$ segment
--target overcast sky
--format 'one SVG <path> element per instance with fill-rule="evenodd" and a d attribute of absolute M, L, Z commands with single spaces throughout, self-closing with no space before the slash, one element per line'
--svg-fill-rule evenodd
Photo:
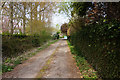
<path fill-rule="evenodd" d="M 52 22 L 51 20 L 52 24 L 50 24 L 54 27 L 56 27 L 57 24 L 61 25 L 60 26 L 65 23 L 68 23 L 69 22 L 69 18 L 66 14 L 62 13 L 58 13 L 57 10 L 55 14 L 53 14 L 52 18 Z"/>

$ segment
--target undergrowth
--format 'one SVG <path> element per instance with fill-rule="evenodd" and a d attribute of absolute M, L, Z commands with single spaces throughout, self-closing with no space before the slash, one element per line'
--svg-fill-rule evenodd
<path fill-rule="evenodd" d="M 55 40 L 47 42 L 47 44 L 43 45 L 35 50 L 34 52 L 29 52 L 28 54 L 24 54 L 14 58 L 8 58 L 5 60 L 4 61 L 2 64 L 2 73 L 12 71 L 17 65 L 22 63 L 24 61 L 35 55 L 40 51 L 46 48 L 52 44 L 58 41 L 59 40 Z"/>
<path fill-rule="evenodd" d="M 26 35 L 14 34 L 12 35 L 2 34 L 2 53 L 3 61 L 6 57 L 7 58 L 15 57 L 20 55 L 24 52 L 29 50 L 35 47 L 38 47 L 42 45 L 53 37 L 49 36 L 51 35 L 40 35 L 36 34 L 32 35 Z"/>
<path fill-rule="evenodd" d="M 87 78 L 85 79 L 90 78 L 94 78 L 94 79 L 98 78 L 97 72 L 95 71 L 87 61 L 85 58 L 85 57 L 82 56 L 81 53 L 76 50 L 75 51 L 74 45 L 73 47 L 69 41 L 67 41 L 70 48 L 72 54 L 73 54 L 76 61 L 76 63 L 79 69 L 81 74 L 82 74 L 82 78 Z"/>

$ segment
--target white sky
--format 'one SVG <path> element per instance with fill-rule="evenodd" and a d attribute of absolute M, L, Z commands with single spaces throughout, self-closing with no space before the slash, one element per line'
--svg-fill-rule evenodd
<path fill-rule="evenodd" d="M 68 23 L 69 21 L 69 16 L 68 18 L 66 14 L 59 13 L 55 12 L 57 13 L 53 14 L 52 19 L 52 24 L 50 24 L 54 27 L 56 27 L 57 24 L 61 25 L 60 26 L 65 23 Z"/>

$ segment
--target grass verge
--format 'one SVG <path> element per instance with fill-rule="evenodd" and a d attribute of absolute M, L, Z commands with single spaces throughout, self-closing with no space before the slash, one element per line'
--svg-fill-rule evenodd
<path fill-rule="evenodd" d="M 12 58 L 7 58 L 2 64 L 2 73 L 12 71 L 17 65 L 22 63 L 24 61 L 35 55 L 40 51 L 46 48 L 52 44 L 58 41 L 59 40 L 52 40 L 54 41 L 49 41 L 45 44 L 38 48 L 34 51 L 33 52 L 29 52 L 26 54 L 21 55 L 17 57 L 10 59 Z"/>
<path fill-rule="evenodd" d="M 79 68 L 81 75 L 82 73 L 82 78 L 86 78 L 86 79 L 90 78 L 94 79 L 98 78 L 98 77 L 97 73 L 87 61 L 85 58 L 86 57 L 83 57 L 80 53 L 80 52 L 78 52 L 78 51 L 74 49 L 74 45 L 73 47 L 69 41 L 67 41 L 68 43 L 69 49 L 70 47 L 71 52 L 74 56 L 73 57 L 75 58 L 77 67 Z M 78 55 L 77 56 L 78 53 L 80 54 Z"/>

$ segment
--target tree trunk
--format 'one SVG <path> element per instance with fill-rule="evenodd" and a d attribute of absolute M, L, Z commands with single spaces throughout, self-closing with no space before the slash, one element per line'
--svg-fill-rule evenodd
<path fill-rule="evenodd" d="M 34 18 L 37 22 L 37 10 L 38 4 L 39 3 L 35 2 L 35 10 L 34 14 Z"/>
<path fill-rule="evenodd" d="M 10 11 L 10 17 L 11 29 L 11 34 L 13 34 L 13 2 L 10 2 L 10 9 L 11 13 Z"/>
<path fill-rule="evenodd" d="M 25 24 L 26 20 L 26 16 L 25 18 L 26 13 L 25 9 L 26 11 L 26 3 L 25 2 L 23 3 L 24 7 L 23 20 L 23 34 L 25 34 L 25 25 L 26 23 Z"/>
<path fill-rule="evenodd" d="M 31 12 L 30 13 L 30 34 L 32 34 L 32 24 L 31 26 L 33 17 L 32 10 L 32 3 L 30 3 Z"/>

